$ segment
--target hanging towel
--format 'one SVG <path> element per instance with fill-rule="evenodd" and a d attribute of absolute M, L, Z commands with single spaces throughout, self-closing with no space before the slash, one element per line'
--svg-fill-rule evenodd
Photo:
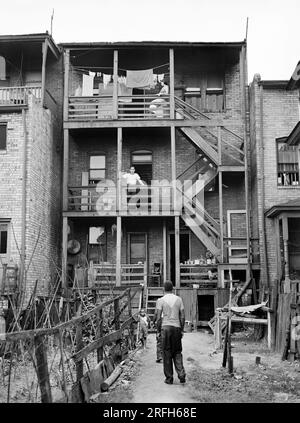
<path fill-rule="evenodd" d="M 137 71 L 127 70 L 127 87 L 130 88 L 143 88 L 150 87 L 153 83 L 153 69 L 149 69 L 145 70 L 139 70 Z"/>
<path fill-rule="evenodd" d="M 94 75 L 87 75 L 83 74 L 82 89 L 82 96 L 93 96 L 93 95 Z"/>
<path fill-rule="evenodd" d="M 105 90 L 107 86 L 110 83 L 111 79 L 111 75 L 109 74 L 104 74 L 103 72 L 103 86 Z"/>
<path fill-rule="evenodd" d="M 121 102 L 128 103 L 132 101 L 132 88 L 128 88 L 126 85 L 126 79 L 125 77 L 122 77 L 118 78 L 118 96 L 123 97 L 118 100 Z M 127 98 L 124 97 L 129 97 Z"/>

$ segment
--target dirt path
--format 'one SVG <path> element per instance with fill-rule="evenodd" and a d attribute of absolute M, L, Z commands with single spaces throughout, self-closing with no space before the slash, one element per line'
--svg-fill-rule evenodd
<path fill-rule="evenodd" d="M 150 334 L 147 343 L 147 349 L 140 352 L 143 371 L 137 378 L 134 385 L 132 402 L 138 403 L 142 402 L 151 403 L 151 402 L 156 403 L 160 402 L 167 403 L 182 403 L 197 402 L 192 398 L 191 391 L 191 387 L 188 383 L 184 384 L 180 384 L 175 371 L 173 385 L 168 385 L 164 383 L 163 363 L 156 363 L 156 340 L 154 334 Z M 194 339 L 193 334 L 185 334 L 183 344 L 184 351 L 190 350 Z M 184 357 L 184 366 L 188 374 L 189 364 Z"/>
<path fill-rule="evenodd" d="M 241 332 L 233 335 L 233 345 L 234 375 L 230 376 L 227 369 L 222 369 L 222 351 L 215 352 L 213 336 L 204 330 L 194 333 L 185 333 L 183 339 L 183 359 L 187 376 L 185 385 L 180 384 L 176 374 L 174 374 L 174 385 L 164 384 L 163 363 L 156 363 L 156 341 L 154 333 L 149 335 L 146 350 L 138 350 L 124 374 L 108 394 L 102 397 L 101 402 L 154 403 L 249 402 L 300 402 L 300 365 L 299 361 L 292 363 L 281 361 L 280 356 L 269 351 L 264 342 L 255 342 L 250 338 L 253 333 Z M 261 357 L 261 365 L 257 366 L 255 362 L 256 355 Z"/>

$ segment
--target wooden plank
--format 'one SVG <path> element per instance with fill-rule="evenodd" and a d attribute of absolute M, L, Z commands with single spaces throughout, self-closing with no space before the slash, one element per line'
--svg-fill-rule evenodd
<path fill-rule="evenodd" d="M 116 247 L 116 286 L 121 286 L 121 232 L 122 218 L 119 216 L 117 216 L 117 228 Z"/>
<path fill-rule="evenodd" d="M 174 92 L 174 85 L 175 81 L 174 70 L 174 50 L 175 49 L 171 48 L 169 50 L 169 63 L 170 83 L 170 87 L 169 85 L 170 91 L 170 118 L 173 119 L 174 119 L 175 115 L 175 111 Z"/>
<path fill-rule="evenodd" d="M 222 175 L 222 171 L 219 171 L 218 175 L 219 179 L 219 211 L 220 229 L 220 233 L 221 253 L 221 262 L 225 261 L 224 260 L 224 227 L 223 218 L 224 220 L 223 213 L 223 194 Z M 220 156 L 221 154 L 219 149 L 219 151 L 219 160 L 221 160 Z M 219 148 L 221 148 L 220 145 Z"/>
<path fill-rule="evenodd" d="M 35 351 L 37 376 L 41 393 L 41 403 L 52 403 L 52 396 L 49 375 L 46 348 L 43 337 L 41 336 L 36 336 L 34 339 Z"/>
<path fill-rule="evenodd" d="M 175 246 L 175 286 L 176 288 L 180 288 L 180 226 L 179 217 L 175 217 L 174 220 L 175 229 L 174 227 Z"/>
<path fill-rule="evenodd" d="M 69 109 L 69 104 L 68 100 L 69 92 L 69 78 L 70 58 L 70 50 L 66 48 L 64 56 L 64 86 L 63 113 L 63 117 L 64 121 L 68 121 L 69 117 L 68 115 Z"/>
<path fill-rule="evenodd" d="M 113 57 L 113 113 L 114 119 L 118 119 L 118 50 L 114 50 Z"/>
<path fill-rule="evenodd" d="M 122 331 L 129 326 L 134 322 L 135 322 L 135 316 L 137 315 L 134 315 L 128 319 L 121 325 L 119 330 L 111 332 L 100 339 L 95 340 L 85 347 L 80 351 L 76 352 L 72 357 L 75 361 L 81 360 L 96 349 L 102 347 L 107 344 L 118 341 L 118 340 L 122 338 Z"/>
<path fill-rule="evenodd" d="M 76 352 L 77 352 L 81 351 L 83 347 L 82 330 L 82 323 L 79 323 L 76 328 Z M 81 382 L 80 381 L 83 376 L 83 361 L 84 360 L 80 359 L 76 362 L 76 372 L 77 382 Z"/>
<path fill-rule="evenodd" d="M 177 119 L 179 120 L 166 119 L 144 120 L 136 120 L 134 119 L 129 121 L 123 120 L 104 120 L 102 121 L 98 119 L 92 122 L 90 119 L 85 119 L 85 121 L 64 121 L 64 129 L 97 128 L 115 128 L 122 127 L 120 128 L 131 127 L 173 127 L 215 127 L 224 125 L 223 120 L 205 120 L 201 119 L 197 120 L 187 120 Z M 230 123 L 225 122 L 227 126 L 230 126 Z"/>

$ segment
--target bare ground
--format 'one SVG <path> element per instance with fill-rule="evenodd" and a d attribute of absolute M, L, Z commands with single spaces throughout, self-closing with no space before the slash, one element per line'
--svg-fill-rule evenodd
<path fill-rule="evenodd" d="M 107 394 L 101 394 L 100 401 L 107 403 L 216 403 L 222 402 L 259 403 L 275 403 L 279 402 L 294 403 L 300 403 L 300 365 L 299 361 L 291 363 L 281 360 L 279 355 L 269 351 L 263 341 L 255 342 L 251 339 L 252 333 L 247 331 L 234 334 L 232 338 L 233 347 L 232 351 L 234 363 L 234 375 L 230 376 L 227 369 L 222 368 L 223 351 L 214 351 L 214 337 L 206 331 L 199 331 L 195 333 L 185 333 L 183 339 L 183 352 L 184 364 L 187 375 L 187 383 L 183 385 L 174 376 L 174 385 L 168 385 L 164 384 L 163 364 L 155 362 L 156 357 L 155 352 L 156 342 L 154 333 L 148 336 L 147 350 L 138 350 L 124 370 L 122 376 Z M 261 356 L 261 365 L 255 365 L 255 356 Z"/>

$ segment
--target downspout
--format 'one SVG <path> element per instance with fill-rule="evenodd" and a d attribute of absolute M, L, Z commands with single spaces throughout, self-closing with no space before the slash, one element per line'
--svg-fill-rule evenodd
<path fill-rule="evenodd" d="M 263 276 L 265 279 L 269 291 L 270 287 L 267 260 L 266 238 L 265 223 L 265 219 L 264 210 L 265 200 L 264 177 L 263 169 L 264 167 L 264 151 L 263 138 L 264 134 L 263 127 L 263 89 L 262 85 L 259 86 L 260 94 L 260 136 L 258 137 L 259 143 L 259 153 L 258 157 L 260 161 L 260 165 L 261 175 L 258 180 L 260 186 L 261 198 L 261 202 L 262 206 L 259 213 L 261 221 L 261 235 L 263 258 Z"/>
<path fill-rule="evenodd" d="M 23 151 L 22 155 L 23 159 L 22 178 L 22 193 L 21 216 L 21 262 L 20 281 L 21 285 L 20 289 L 21 293 L 21 304 L 23 303 L 25 295 L 26 289 L 26 273 L 25 269 L 26 251 L 26 205 L 27 197 L 26 193 L 27 177 L 26 179 L 27 173 L 27 134 L 26 117 L 26 113 L 24 109 L 22 111 L 22 118 L 24 139 L 23 146 Z"/>

